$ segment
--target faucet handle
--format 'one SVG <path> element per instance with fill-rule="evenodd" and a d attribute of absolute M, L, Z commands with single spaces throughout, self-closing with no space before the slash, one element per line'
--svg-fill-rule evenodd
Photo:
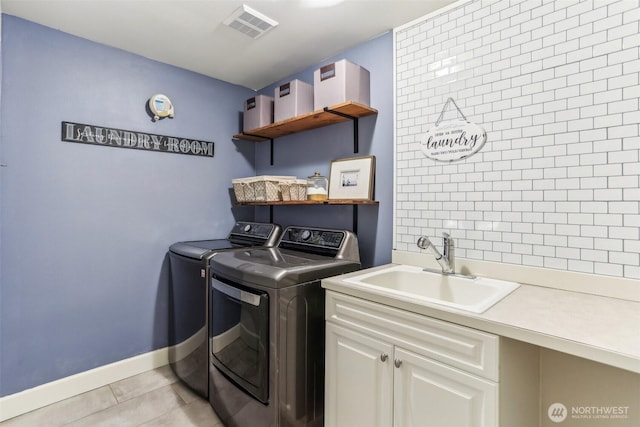
<path fill-rule="evenodd" d="M 448 256 L 452 253 L 454 245 L 454 241 L 450 234 L 443 232 L 442 234 L 443 238 L 444 256 Z"/>
<path fill-rule="evenodd" d="M 443 255 L 447 261 L 448 267 L 446 271 L 442 271 L 447 274 L 454 273 L 455 267 L 455 257 L 454 253 L 455 249 L 454 241 L 448 233 L 443 232 Z"/>

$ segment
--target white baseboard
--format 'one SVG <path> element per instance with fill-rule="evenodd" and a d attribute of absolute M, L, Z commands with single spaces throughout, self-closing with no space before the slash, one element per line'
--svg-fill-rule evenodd
<path fill-rule="evenodd" d="M 172 363 L 178 362 L 190 355 L 199 347 L 205 343 L 208 338 L 208 327 L 205 325 L 193 335 L 182 342 L 176 345 L 168 347 L 168 356 Z"/>
<path fill-rule="evenodd" d="M 151 352 L 136 356 L 70 376 L 10 395 L 0 398 L 0 422 L 68 398 L 141 373 L 164 366 L 168 364 L 168 348 L 163 348 Z"/>

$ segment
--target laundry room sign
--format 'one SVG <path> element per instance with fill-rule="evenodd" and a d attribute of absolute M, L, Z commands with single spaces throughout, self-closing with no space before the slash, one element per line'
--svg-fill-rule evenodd
<path fill-rule="evenodd" d="M 62 141 L 134 149 L 180 154 L 210 157 L 214 157 L 214 143 L 210 142 L 126 130 L 62 121 L 61 125 Z"/>
<path fill-rule="evenodd" d="M 429 158 L 437 161 L 448 162 L 464 159 L 480 151 L 487 139 L 486 131 L 479 125 L 468 121 L 453 99 L 448 98 L 434 126 L 431 127 L 424 133 L 420 142 L 420 147 L 424 155 Z M 443 118 L 449 104 L 453 104 L 462 120 L 458 119 L 454 120 L 444 121 Z"/>
<path fill-rule="evenodd" d="M 455 121 L 442 122 L 428 129 L 425 133 L 420 143 L 423 154 L 427 157 L 438 161 L 449 162 L 463 159 L 472 155 L 479 151 L 483 146 L 486 141 L 486 132 L 478 125 L 474 123 L 462 120 L 453 120 Z"/>

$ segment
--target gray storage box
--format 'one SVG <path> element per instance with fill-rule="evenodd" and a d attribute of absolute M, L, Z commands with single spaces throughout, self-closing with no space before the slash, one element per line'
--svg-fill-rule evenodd
<path fill-rule="evenodd" d="M 273 104 L 274 102 L 273 98 L 265 95 L 258 95 L 245 101 L 243 119 L 243 131 L 247 132 L 273 123 Z"/>
<path fill-rule="evenodd" d="M 313 86 L 302 81 L 296 79 L 275 88 L 274 93 L 274 122 L 278 122 L 313 111 Z"/>
<path fill-rule="evenodd" d="M 314 72 L 314 110 L 318 110 L 323 108 L 348 101 L 354 101 L 369 106 L 370 104 L 370 75 L 369 71 L 362 67 L 343 59 L 333 63 L 322 67 Z"/>

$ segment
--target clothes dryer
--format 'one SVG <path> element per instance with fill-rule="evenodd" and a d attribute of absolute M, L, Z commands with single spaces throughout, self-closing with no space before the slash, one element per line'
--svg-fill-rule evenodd
<path fill-rule="evenodd" d="M 203 397 L 208 398 L 208 341 L 207 337 L 209 313 L 209 261 L 217 253 L 255 247 L 273 247 L 277 242 L 281 233 L 281 227 L 274 224 L 237 221 L 225 239 L 217 239 L 179 242 L 172 245 L 169 250 L 170 270 L 169 329 L 169 362 L 176 375 L 191 388 Z"/>

